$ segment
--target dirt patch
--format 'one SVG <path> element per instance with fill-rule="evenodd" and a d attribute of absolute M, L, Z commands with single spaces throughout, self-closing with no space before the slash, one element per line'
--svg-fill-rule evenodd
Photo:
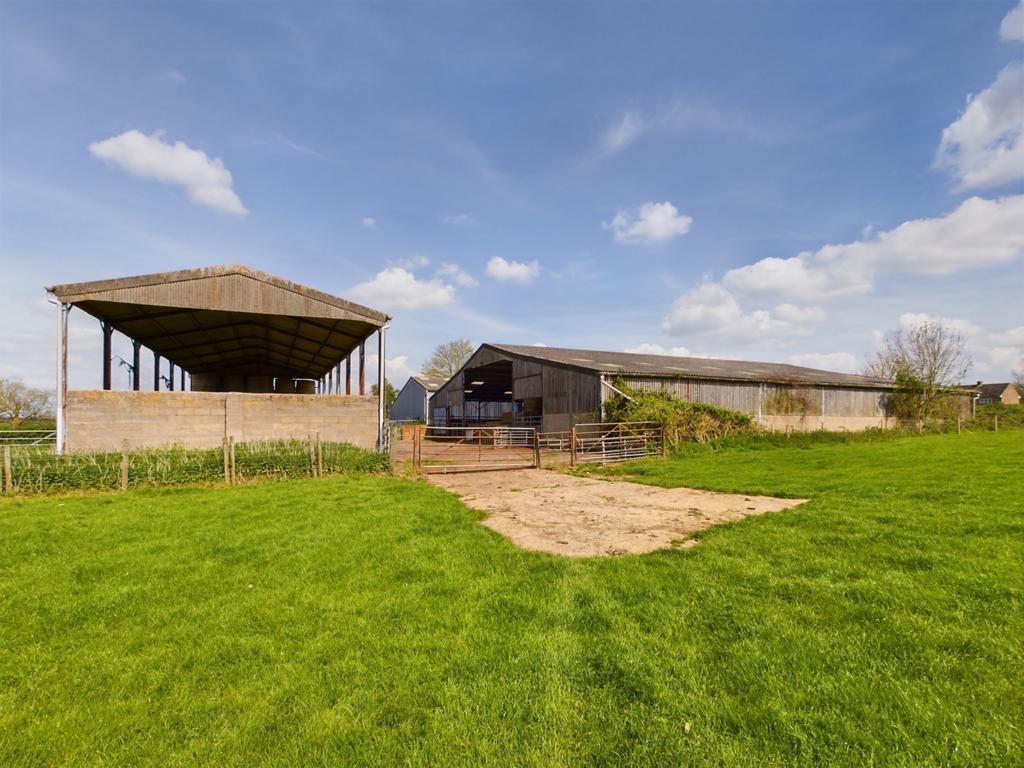
<path fill-rule="evenodd" d="M 576 557 L 644 553 L 674 545 L 691 546 L 697 542 L 693 535 L 714 525 L 800 505 L 806 500 L 727 494 L 688 489 L 667 489 L 630 483 L 573 476 L 547 470 L 527 469 L 509 471 L 430 475 L 428 480 L 459 495 L 467 506 L 489 514 L 483 523 L 523 548 Z"/>

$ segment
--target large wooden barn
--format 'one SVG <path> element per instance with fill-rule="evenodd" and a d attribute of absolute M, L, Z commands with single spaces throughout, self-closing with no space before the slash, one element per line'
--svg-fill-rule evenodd
<path fill-rule="evenodd" d="M 431 397 L 431 423 L 437 426 L 500 423 L 539 427 L 544 433 L 568 429 L 573 424 L 602 420 L 604 402 L 614 394 L 617 379 L 636 390 L 668 390 L 686 400 L 719 406 L 751 414 L 765 428 L 784 430 L 859 430 L 886 425 L 885 400 L 894 387 L 888 380 L 782 364 L 484 343 L 455 375 Z"/>

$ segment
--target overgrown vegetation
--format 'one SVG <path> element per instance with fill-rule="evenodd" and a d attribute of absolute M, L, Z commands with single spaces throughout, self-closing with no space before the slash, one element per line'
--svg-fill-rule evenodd
<path fill-rule="evenodd" d="M 743 413 L 700 403 L 684 401 L 667 390 L 651 391 L 641 391 L 631 388 L 620 379 L 616 379 L 613 386 L 626 396 L 616 394 L 605 402 L 605 420 L 611 422 L 654 422 L 665 429 L 666 440 L 671 448 L 687 441 L 705 442 L 735 433 L 754 429 L 752 417 Z"/>
<path fill-rule="evenodd" d="M 0 500 L 0 764 L 139 767 L 365 765 L 446 766 L 867 766 L 1010 766 L 1020 762 L 1024 716 L 1024 540 L 1019 471 L 1024 459 L 1020 432 L 896 438 L 872 436 L 873 442 L 713 452 L 636 463 L 613 469 L 652 484 L 809 498 L 808 505 L 706 530 L 698 547 L 639 556 L 577 560 L 521 550 L 483 526 L 457 498 L 425 483 L 362 475 L 237 487 L 145 489 L 129 493 Z"/>
<path fill-rule="evenodd" d="M 20 447 L 11 450 L 14 493 L 54 493 L 83 490 L 107 490 L 119 488 L 122 460 L 121 452 L 55 455 L 51 449 Z M 129 452 L 128 484 L 130 488 L 218 482 L 225 481 L 223 449 L 189 449 L 173 448 L 136 449 Z M 309 443 L 304 441 L 266 441 L 235 445 L 235 478 L 240 481 L 268 478 L 294 478 L 310 476 L 313 466 Z M 388 469 L 389 456 L 341 443 L 321 443 L 323 473 L 328 474 L 351 472 L 382 472 Z"/>

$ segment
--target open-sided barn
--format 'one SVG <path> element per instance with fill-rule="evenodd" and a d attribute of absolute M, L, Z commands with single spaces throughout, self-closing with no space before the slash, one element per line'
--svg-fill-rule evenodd
<path fill-rule="evenodd" d="M 636 390 L 669 390 L 683 399 L 727 408 L 751 414 L 766 428 L 801 430 L 858 430 L 885 425 L 885 398 L 893 389 L 892 382 L 883 379 L 783 364 L 484 343 L 452 378 L 437 390 L 431 399 L 431 423 L 438 426 L 480 423 L 503 423 L 538 427 L 547 433 L 568 429 L 572 424 L 602 419 L 603 403 L 614 394 L 617 379 Z"/>

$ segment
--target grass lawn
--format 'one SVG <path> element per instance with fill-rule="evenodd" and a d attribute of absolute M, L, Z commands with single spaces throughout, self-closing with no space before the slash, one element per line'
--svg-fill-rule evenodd
<path fill-rule="evenodd" d="M 1005 431 L 771 450 L 722 450 L 620 468 L 647 483 L 809 497 L 809 505 L 706 531 L 697 548 L 621 558 L 575 560 L 521 551 L 480 525 L 455 498 L 420 481 L 355 476 L 218 489 L 197 488 L 0 502 L 0 764 L 81 766 L 556 765 L 824 765 L 1019 766 L 1024 744 L 1024 431 Z"/>

